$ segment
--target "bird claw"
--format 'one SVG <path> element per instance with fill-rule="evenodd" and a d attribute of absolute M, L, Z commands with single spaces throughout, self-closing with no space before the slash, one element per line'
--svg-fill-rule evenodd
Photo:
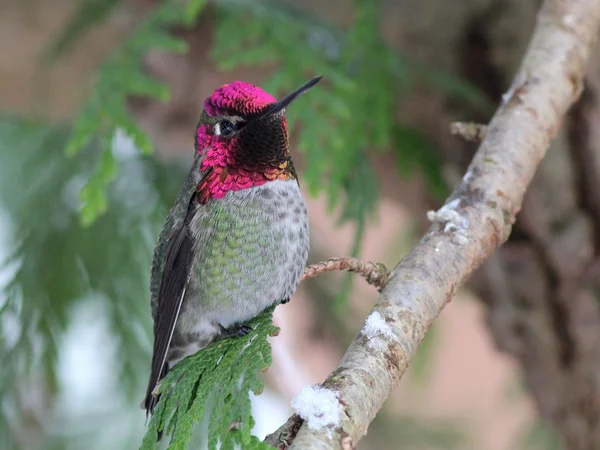
<path fill-rule="evenodd" d="M 290 299 L 289 297 L 287 298 L 286 298 L 280 301 L 280 304 L 285 304 L 289 303 Z"/>
<path fill-rule="evenodd" d="M 224 337 L 234 337 L 245 336 L 249 334 L 253 330 L 251 326 L 245 325 L 236 325 L 229 328 L 225 328 L 220 324 L 221 334 Z"/>

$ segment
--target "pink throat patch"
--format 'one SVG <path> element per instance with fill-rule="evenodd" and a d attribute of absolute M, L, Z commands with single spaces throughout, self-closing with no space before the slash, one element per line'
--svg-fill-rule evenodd
<path fill-rule="evenodd" d="M 289 171 L 286 163 L 273 167 L 256 167 L 250 162 L 241 165 L 235 161 L 233 150 L 236 146 L 236 136 L 227 140 L 214 135 L 212 125 L 204 124 L 198 128 L 196 138 L 199 153 L 206 149 L 206 155 L 202 163 L 200 170 L 207 173 L 198 186 L 199 197 L 200 203 L 206 203 L 210 198 L 217 199 L 224 197 L 228 191 L 234 191 L 262 185 L 272 180 L 289 178 Z M 242 81 L 235 81 L 216 90 L 204 103 L 204 109 L 209 116 L 228 115 L 234 115 L 245 116 L 258 113 L 271 103 L 276 102 L 275 98 L 258 87 Z"/>
<path fill-rule="evenodd" d="M 206 204 L 210 198 L 216 199 L 223 198 L 228 191 L 235 191 L 263 185 L 269 181 L 280 179 L 285 180 L 290 178 L 288 163 L 283 163 L 278 166 L 266 167 L 255 167 L 251 164 L 242 165 L 236 164 L 232 149 L 236 145 L 235 138 L 225 141 L 214 135 L 211 126 L 205 124 L 198 128 L 197 137 L 198 151 L 202 152 L 206 149 L 206 155 L 201 165 L 200 170 L 207 173 L 198 186 L 199 200 L 201 204 Z"/>

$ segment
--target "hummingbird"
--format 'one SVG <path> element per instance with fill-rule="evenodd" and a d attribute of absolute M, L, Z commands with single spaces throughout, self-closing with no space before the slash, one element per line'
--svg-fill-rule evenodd
<path fill-rule="evenodd" d="M 151 415 L 158 401 L 156 390 L 158 383 L 175 364 L 205 347 L 218 338 L 248 334 L 251 329 L 244 324 L 275 303 L 287 303 L 299 283 L 308 257 L 309 243 L 308 215 L 292 159 L 285 113 L 287 108 L 298 96 L 318 83 L 322 77 L 316 77 L 279 101 L 259 87 L 243 81 L 236 81 L 218 88 L 205 100 L 195 134 L 195 155 L 192 166 L 174 205 L 167 216 L 153 254 L 150 286 L 152 315 L 154 324 L 154 342 L 150 376 L 143 407 Z"/>

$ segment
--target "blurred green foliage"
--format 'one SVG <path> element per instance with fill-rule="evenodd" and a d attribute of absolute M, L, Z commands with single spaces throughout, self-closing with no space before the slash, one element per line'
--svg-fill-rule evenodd
<path fill-rule="evenodd" d="M 69 129 L 4 117 L 0 122 L 0 204 L 7 221 L 9 252 L 0 264 L 10 275 L 0 299 L 2 326 L 0 357 L 5 368 L 0 373 L 0 398 L 5 418 L 19 415 L 19 389 L 27 389 L 42 379 L 46 397 L 51 398 L 57 393 L 58 350 L 77 306 L 93 298 L 101 297 L 119 356 L 113 369 L 131 403 L 140 401 L 139 372 L 147 369 L 150 322 L 148 297 L 149 267 L 155 237 L 185 174 L 183 170 L 133 152 L 128 155 L 111 152 L 124 168 L 109 186 L 107 194 L 112 208 L 90 227 L 82 228 L 79 221 L 82 205 L 77 193 L 93 175 L 97 149 L 91 145 L 74 158 L 65 159 L 63 152 L 69 136 Z M 0 448 L 10 448 L 11 432 L 0 429 Z M 0 419 L 0 428 L 9 426 Z"/>
<path fill-rule="evenodd" d="M 563 445 L 561 437 L 555 429 L 546 421 L 540 418 L 536 418 L 525 428 L 518 439 L 518 447 L 527 450 L 563 450 L 566 448 Z"/>
<path fill-rule="evenodd" d="M 143 70 L 142 59 L 145 53 L 153 49 L 160 49 L 173 52 L 184 52 L 188 49 L 185 42 L 172 36 L 168 31 L 169 27 L 180 24 L 189 24 L 193 22 L 202 5 L 195 1 L 190 3 L 185 9 L 178 0 L 169 0 L 162 3 L 142 21 L 136 30 L 107 60 L 99 70 L 97 84 L 88 101 L 78 118 L 74 130 L 66 148 L 67 155 L 71 156 L 81 151 L 92 138 L 98 138 L 102 143 L 102 152 L 99 158 L 97 169 L 81 191 L 83 206 L 81 212 L 81 219 L 84 225 L 89 225 L 108 209 L 105 187 L 115 177 L 116 163 L 110 148 L 113 136 L 117 130 L 121 130 L 134 140 L 136 147 L 148 154 L 152 152 L 152 143 L 148 137 L 135 122 L 128 111 L 127 104 L 128 97 L 135 95 L 150 97 L 164 101 L 168 99 L 169 93 L 168 87 L 147 75 Z M 92 8 L 84 4 L 77 12 L 63 33 L 49 51 L 50 56 L 55 58 L 63 52 L 78 34 L 84 31 L 83 24 L 89 24 L 93 17 L 102 18 L 108 13 L 105 4 L 100 8 Z M 87 3 L 94 5 L 99 4 L 97 0 L 88 0 Z M 117 4 L 117 0 L 111 0 L 113 7 Z"/>
<path fill-rule="evenodd" d="M 379 194 L 377 175 L 368 156 L 371 151 L 392 152 L 406 176 L 417 166 L 425 174 L 434 194 L 441 197 L 446 191 L 432 145 L 414 130 L 399 125 L 396 120 L 397 104 L 415 76 L 459 96 L 481 110 L 488 107 L 484 97 L 466 83 L 448 74 L 424 75 L 434 71 L 400 57 L 380 37 L 380 1 L 355 0 L 355 21 L 348 30 L 343 31 L 286 3 L 258 0 L 222 0 L 215 3 L 219 6 L 212 55 L 219 68 L 229 70 L 239 66 L 275 64 L 278 70 L 261 85 L 268 91 L 275 93 L 287 92 L 305 82 L 309 75 L 321 74 L 325 75 L 320 94 L 298 102 L 288 115 L 291 130 L 301 117 L 303 125 L 296 135 L 298 149 L 306 154 L 308 163 L 302 177 L 313 194 L 325 192 L 331 207 L 342 203 L 341 221 L 364 222 L 375 208 Z M 148 96 L 163 100 L 168 99 L 168 88 L 143 73 L 140 62 L 147 50 L 158 48 L 177 52 L 186 51 L 186 43 L 167 34 L 168 25 L 192 26 L 205 3 L 198 1 L 167 0 L 161 3 L 99 70 L 99 82 L 79 118 L 67 149 L 68 154 L 74 153 L 93 137 L 110 138 L 116 129 L 122 129 L 133 138 L 140 149 L 150 152 L 153 145 L 128 115 L 126 104 L 129 95 Z M 96 173 L 82 192 L 85 206 L 82 212 L 82 221 L 87 225 L 107 209 L 103 188 L 114 175 L 115 165 L 105 150 Z M 81 7 L 48 52 L 55 57 L 61 54 L 94 18 L 101 19 L 106 16 L 106 4 L 101 8 Z M 98 0 L 86 0 L 94 6 Z"/>
<path fill-rule="evenodd" d="M 10 252 L 1 263 L 7 278 L 0 300 L 2 327 L 0 355 L 7 369 L 0 372 L 0 446 L 30 448 L 18 437 L 19 423 L 29 417 L 23 405 L 22 391 L 43 383 L 46 401 L 70 391 L 57 380 L 59 351 L 78 307 L 98 301 L 117 350 L 109 365 L 134 414 L 141 415 L 137 408 L 149 363 L 150 319 L 147 287 L 152 248 L 160 227 L 185 174 L 181 167 L 168 165 L 151 156 L 152 143 L 129 114 L 126 101 L 132 96 L 146 96 L 165 101 L 170 89 L 145 73 L 141 63 L 148 50 L 186 51 L 186 43 L 168 32 L 172 26 L 193 26 L 206 5 L 204 0 L 164 0 L 156 5 L 98 70 L 97 83 L 75 124 L 69 128 L 7 117 L 0 118 L 0 204 L 6 218 Z M 465 82 L 394 53 L 379 36 L 380 1 L 355 0 L 355 23 L 343 30 L 288 3 L 259 0 L 215 0 L 216 19 L 211 57 L 223 71 L 243 65 L 272 65 L 276 68 L 262 86 L 268 91 L 279 94 L 293 89 L 317 73 L 325 76 L 316 95 L 301 99 L 289 113 L 289 127 L 308 163 L 302 178 L 313 194 L 324 193 L 331 207 L 342 205 L 340 220 L 356 223 L 356 237 L 351 254 L 357 254 L 367 218 L 373 216 L 379 197 L 379 181 L 370 156 L 372 151 L 393 155 L 402 176 L 423 172 L 433 195 L 440 198 L 446 193 L 434 147 L 420 132 L 396 122 L 398 103 L 417 77 L 483 110 L 489 107 L 483 97 Z M 107 406 L 103 414 L 90 407 L 90 420 L 98 425 L 85 430 L 70 428 L 66 420 L 39 424 L 43 448 L 114 448 L 97 437 L 98 432 L 124 419 Z M 81 0 L 71 19 L 46 49 L 44 63 L 54 63 L 76 44 L 81 36 L 109 16 L 122 0 Z M 167 402 L 149 425 L 153 431 L 163 423 L 183 442 L 187 438 L 178 427 L 200 418 L 200 412 L 194 410 L 175 412 Z M 174 370 L 200 377 L 193 369 L 209 356 L 199 355 Z M 268 346 L 253 347 L 241 357 L 268 352 Z M 262 336 L 271 331 L 270 320 L 254 330 Z M 185 383 L 172 396 L 192 395 Z M 242 396 L 243 415 L 249 415 L 248 396 Z M 258 380 L 251 373 L 247 387 L 257 387 Z M 241 439 L 251 439 L 247 426 Z M 222 400 L 232 407 L 231 397 L 223 396 Z M 112 392 L 105 399 L 121 395 Z"/>

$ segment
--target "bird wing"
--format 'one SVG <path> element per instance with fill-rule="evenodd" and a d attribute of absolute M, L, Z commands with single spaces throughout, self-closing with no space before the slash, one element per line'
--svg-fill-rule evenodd
<path fill-rule="evenodd" d="M 189 225 L 197 206 L 195 191 L 190 197 L 185 218 L 177 225 L 173 225 L 171 231 L 167 228 L 166 232 L 169 237 L 166 244 L 166 250 L 163 258 L 159 248 L 153 266 L 153 276 L 157 277 L 160 269 L 162 269 L 162 275 L 157 295 L 153 293 L 154 311 L 154 345 L 151 372 L 144 403 L 146 411 L 151 414 L 158 400 L 153 394 L 156 385 L 166 372 L 165 362 L 173 334 L 189 281 L 193 259 L 193 249 L 194 241 L 190 231 Z M 163 260 L 165 264 L 160 264 Z"/>

